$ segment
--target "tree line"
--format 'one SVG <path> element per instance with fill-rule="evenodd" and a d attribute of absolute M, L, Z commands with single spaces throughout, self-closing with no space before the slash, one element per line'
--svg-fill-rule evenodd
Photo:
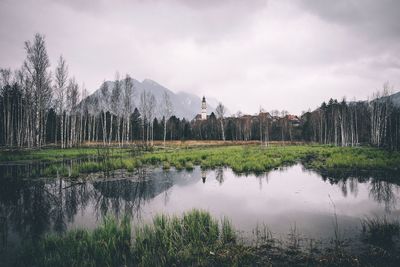
<path fill-rule="evenodd" d="M 332 99 L 327 103 L 324 102 L 319 108 L 312 112 L 307 113 L 302 116 L 303 122 L 304 140 L 316 142 L 323 144 L 330 144 L 340 146 L 356 146 L 362 144 L 367 144 L 393 150 L 400 150 L 400 103 L 394 103 L 392 97 L 390 97 L 392 90 L 391 85 L 387 82 L 383 85 L 383 89 L 374 94 L 372 100 L 368 101 L 356 101 L 348 102 L 344 99 L 340 102 Z"/>
<path fill-rule="evenodd" d="M 227 140 L 242 141 L 257 140 L 266 145 L 271 141 L 303 141 L 340 146 L 354 146 L 365 144 L 392 149 L 400 149 L 400 109 L 389 96 L 391 89 L 387 82 L 382 91 L 378 93 L 369 101 L 339 101 L 332 99 L 315 110 L 306 112 L 300 117 L 291 115 L 286 111 L 275 111 L 267 112 L 261 108 L 257 115 L 244 115 L 239 112 L 232 116 L 225 117 L 226 109 L 222 103 L 217 104 L 216 113 L 211 113 L 206 120 L 188 120 L 174 116 L 173 106 L 169 95 L 165 91 L 161 103 L 157 103 L 155 96 L 145 90 L 137 96 L 132 78 L 127 74 L 122 79 L 117 71 L 114 83 L 103 82 L 97 96 L 89 95 L 84 85 L 80 86 L 74 77 L 70 77 L 68 66 L 64 58 L 60 56 L 55 69 L 51 71 L 44 36 L 36 33 L 33 40 L 25 42 L 26 57 L 20 69 L 13 71 L 6 69 L 0 69 L 0 145 L 10 147 L 41 147 L 48 144 L 54 144 L 63 148 L 77 146 L 87 142 L 95 142 L 104 146 L 112 144 L 123 146 L 138 140 L 150 146 L 156 140 L 175 140 Z"/>

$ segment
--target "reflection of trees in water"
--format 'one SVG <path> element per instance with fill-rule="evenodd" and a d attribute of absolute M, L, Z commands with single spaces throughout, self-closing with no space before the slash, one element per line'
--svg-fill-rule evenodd
<path fill-rule="evenodd" d="M 167 188 L 164 193 L 164 205 L 168 205 L 166 204 L 168 203 L 170 198 L 170 194 L 171 188 L 173 184 L 172 182 L 172 178 L 171 173 L 167 171 L 167 172 L 163 173 L 165 174 L 165 177 L 166 181 L 170 181 L 171 183 L 171 187 Z"/>
<path fill-rule="evenodd" d="M 66 230 L 68 224 L 72 223 L 77 213 L 88 208 L 93 209 L 98 217 L 110 212 L 119 217 L 120 213 L 138 214 L 144 202 L 169 189 L 173 184 L 173 180 L 169 175 L 161 174 L 151 174 L 153 179 L 148 179 L 147 171 L 140 171 L 136 180 L 109 180 L 91 183 L 75 181 L 66 181 L 62 179 L 42 180 L 26 180 L 15 178 L 0 178 L 0 225 L 8 228 L 0 233 L 1 238 L 11 232 L 16 233 L 21 239 L 36 238 L 44 233 L 53 231 L 62 232 Z"/>
<path fill-rule="evenodd" d="M 353 196 L 357 197 L 358 193 L 358 184 L 359 184 L 357 180 L 358 179 L 349 178 L 348 180 L 350 191 L 353 195 Z"/>
<path fill-rule="evenodd" d="M 370 197 L 372 197 L 375 201 L 379 203 L 383 203 L 385 206 L 385 210 L 388 211 L 392 210 L 396 208 L 397 201 L 397 197 L 395 193 L 395 190 L 398 194 L 400 188 L 396 185 L 386 182 L 382 181 L 372 180 L 370 184 Z"/>
<path fill-rule="evenodd" d="M 95 194 L 94 198 L 95 204 L 95 209 L 97 212 L 97 216 L 103 216 L 110 211 L 116 216 L 119 217 L 121 213 L 132 216 L 133 215 L 140 217 L 141 213 L 140 212 L 142 207 L 145 202 L 168 190 L 173 184 L 172 179 L 167 174 L 161 177 L 155 177 L 152 179 L 148 179 L 148 173 L 139 172 L 139 176 L 138 179 L 132 180 L 122 179 L 124 180 L 113 180 L 98 182 L 94 182 L 93 186 L 95 190 Z"/>
<path fill-rule="evenodd" d="M 36 162 L 30 162 L 32 163 L 14 164 L 4 164 L 0 165 L 0 179 L 11 178 L 25 178 L 32 177 L 30 178 L 39 177 L 42 172 L 48 167 L 48 163 Z"/>
<path fill-rule="evenodd" d="M 202 168 L 201 173 L 202 182 L 205 183 L 207 178 L 207 170 L 203 170 Z"/>
<path fill-rule="evenodd" d="M 86 206 L 90 197 L 87 193 L 87 184 L 81 184 L 77 186 L 69 186 L 70 184 L 60 180 L 46 181 L 42 180 L 34 181 L 29 181 L 17 179 L 12 179 L 8 180 L 1 180 L 0 193 L 0 216 L 6 219 L 8 227 L 10 227 L 9 231 L 15 231 L 22 239 L 31 238 L 35 238 L 49 231 L 54 231 L 61 232 L 66 230 L 66 223 L 72 220 L 78 209 Z"/>
<path fill-rule="evenodd" d="M 6 249 L 8 233 L 7 230 L 7 222 L 5 217 L 0 217 L 0 254 Z"/>
<path fill-rule="evenodd" d="M 337 184 L 340 188 L 344 197 L 347 197 L 350 190 L 351 195 L 352 195 L 355 197 L 357 197 L 358 193 L 358 186 L 359 182 L 357 178 L 351 177 L 346 178 L 348 179 L 342 179 L 337 181 Z"/>
<path fill-rule="evenodd" d="M 345 180 L 340 180 L 338 183 L 338 185 L 340 188 L 344 197 L 347 197 L 348 193 L 347 186 L 347 181 Z"/>
<path fill-rule="evenodd" d="M 126 180 L 117 180 L 113 181 L 95 182 L 93 185 L 96 190 L 94 196 L 95 209 L 97 217 L 101 217 L 105 215 L 111 210 L 116 217 L 120 217 L 121 212 L 130 215 L 133 213 L 138 214 L 142 205 L 143 200 L 147 199 L 147 196 L 151 190 L 151 181 L 137 182 Z"/>
<path fill-rule="evenodd" d="M 71 170 L 74 165 L 78 165 L 87 162 L 97 162 L 98 160 L 93 157 L 83 157 L 85 158 L 73 159 L 63 159 L 59 161 L 55 162 L 48 162 L 34 161 L 15 164 L 0 164 L 0 179 L 11 178 L 36 178 L 45 176 L 47 177 L 49 176 L 48 171 L 50 170 L 47 168 L 62 170 L 67 169 L 70 176 Z"/>
<path fill-rule="evenodd" d="M 321 174 L 324 180 L 328 180 L 332 184 L 336 184 L 340 187 L 342 192 L 345 197 L 348 195 L 348 188 L 352 194 L 352 195 L 357 196 L 358 192 L 358 183 L 369 183 L 369 197 L 378 203 L 384 205 L 386 211 L 390 211 L 396 208 L 397 200 L 397 196 L 400 190 L 400 186 L 392 181 L 399 181 L 399 174 L 388 172 L 374 172 L 356 171 L 352 172 L 346 171 L 336 171 L 338 172 L 323 173 Z"/>
<path fill-rule="evenodd" d="M 217 167 L 215 171 L 216 176 L 216 180 L 218 181 L 221 186 L 224 181 L 224 171 L 223 167 Z"/>

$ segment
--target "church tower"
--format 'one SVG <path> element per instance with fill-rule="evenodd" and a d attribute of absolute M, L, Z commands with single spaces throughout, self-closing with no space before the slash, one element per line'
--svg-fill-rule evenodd
<path fill-rule="evenodd" d="M 206 120 L 207 118 L 207 107 L 205 97 L 203 96 L 201 108 L 201 120 Z"/>

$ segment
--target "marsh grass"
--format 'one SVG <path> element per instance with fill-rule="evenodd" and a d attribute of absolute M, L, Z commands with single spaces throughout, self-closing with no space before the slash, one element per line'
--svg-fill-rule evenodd
<path fill-rule="evenodd" d="M 57 235 L 49 235 L 37 242 L 26 245 L 23 250 L 20 265 L 27 266 L 123 266 L 130 262 L 131 232 L 131 227 L 128 219 L 126 217 L 119 222 L 112 218 L 106 218 L 102 224 L 93 231 L 81 230 L 72 230 L 61 236 Z"/>
<path fill-rule="evenodd" d="M 156 215 L 151 223 L 135 227 L 132 232 L 130 221 L 125 217 L 121 220 L 107 217 L 99 227 L 92 231 L 82 230 L 73 230 L 61 235 L 49 235 L 33 243 L 29 243 L 25 245 L 18 260 L 19 265 L 26 266 L 294 266 L 353 266 L 378 265 L 390 265 L 397 266 L 400 262 L 397 251 L 390 253 L 383 249 L 362 254 L 355 254 L 341 247 L 333 246 L 328 248 L 320 247 L 317 241 L 304 239 L 300 234 L 297 228 L 293 226 L 286 242 L 276 239 L 266 225 L 258 226 L 254 229 L 255 243 L 246 245 L 240 241 L 240 237 L 227 217 L 217 221 L 207 211 L 193 210 L 178 216 Z M 375 240 L 375 236 L 392 236 L 399 233 L 399 224 L 380 217 L 380 219 L 366 219 L 362 224 L 368 234 Z"/>
<path fill-rule="evenodd" d="M 248 260 L 245 250 L 241 251 L 243 247 L 236 242 L 237 235 L 235 230 L 229 220 L 225 218 L 220 221 L 215 220 L 208 212 L 197 210 L 193 210 L 189 212 L 184 213 L 182 217 L 169 217 L 164 215 L 156 216 L 153 221 L 153 224 L 145 226 L 136 230 L 133 252 L 136 258 L 135 263 L 140 266 L 207 266 L 216 264 L 219 266 L 231 266 L 231 264 L 237 264 L 244 260 Z M 235 255 L 231 255 L 233 246 L 233 250 L 241 254 Z"/>
<path fill-rule="evenodd" d="M 389 248 L 393 247 L 394 243 L 394 238 L 399 237 L 400 233 L 400 222 L 397 220 L 391 220 L 386 217 L 370 217 L 372 218 L 367 217 L 362 220 L 361 223 L 364 240 L 369 243 L 383 247 Z"/>
<path fill-rule="evenodd" d="M 185 163 L 185 169 L 189 171 L 193 170 L 194 168 L 194 166 L 192 162 L 188 161 L 186 162 Z"/>
<path fill-rule="evenodd" d="M 272 231 L 270 230 L 266 224 L 261 224 L 260 226 L 258 223 L 254 230 L 253 228 L 252 234 L 255 239 L 254 242 L 255 247 L 260 247 L 261 245 L 266 246 L 264 245 L 271 246 L 275 243 L 275 241 Z"/>
<path fill-rule="evenodd" d="M 82 230 L 72 230 L 63 235 L 48 235 L 34 244 L 32 243 L 25 246 L 23 250 L 20 264 L 32 266 L 169 266 L 208 265 L 213 264 L 230 266 L 233 262 L 249 259 L 242 253 L 241 257 L 229 256 L 231 252 L 229 247 L 235 246 L 234 250 L 239 253 L 241 246 L 236 244 L 236 232 L 227 218 L 217 221 L 207 212 L 198 210 L 192 210 L 179 217 L 175 216 L 158 215 L 154 218 L 152 223 L 135 228 L 133 237 L 129 220 L 125 217 L 120 221 L 113 218 L 107 217 L 99 227 L 92 231 Z"/>
<path fill-rule="evenodd" d="M 356 170 L 387 170 L 397 172 L 400 167 L 400 152 L 391 152 L 369 147 L 356 147 L 358 148 L 306 145 L 299 146 L 271 146 L 267 148 L 258 146 L 224 146 L 220 147 L 159 149 L 148 150 L 117 148 L 98 148 L 64 149 L 66 150 L 54 149 L 39 150 L 20 152 L 14 155 L 8 151 L 1 151 L 0 156 L 0 161 L 13 160 L 17 162 L 22 159 L 30 158 L 42 161 L 49 161 L 49 166 L 43 175 L 48 176 L 56 175 L 57 171 L 61 175 L 65 174 L 65 170 L 59 167 L 55 168 L 51 165 L 58 165 L 57 160 L 69 157 L 73 158 L 86 157 L 86 160 L 82 160 L 74 166 L 72 171 L 74 175 L 99 171 L 107 173 L 117 169 L 126 169 L 131 172 L 144 164 L 149 165 L 159 165 L 166 169 L 173 167 L 178 170 L 192 170 L 195 166 L 199 166 L 203 169 L 211 169 L 219 167 L 230 167 L 235 173 L 251 173 L 260 174 L 282 166 L 288 166 L 301 162 L 306 168 L 324 172 L 337 172 L 341 170 L 351 171 Z"/>
<path fill-rule="evenodd" d="M 28 161 L 37 160 L 51 162 L 58 161 L 62 159 L 68 159 L 85 158 L 89 156 L 98 156 L 99 152 L 102 153 L 112 148 L 88 148 L 83 147 L 79 148 L 73 148 L 59 149 L 51 148 L 36 150 L 0 150 L 0 161 L 4 162 L 5 161 L 15 162 L 18 161 Z M 114 149 L 114 157 L 125 156 L 129 156 L 132 149 L 123 148 Z"/>
<path fill-rule="evenodd" d="M 169 162 L 163 162 L 162 167 L 164 170 L 168 170 L 172 167 L 171 166 Z"/>
<path fill-rule="evenodd" d="M 307 168 L 319 170 L 335 170 L 339 168 L 371 170 L 371 169 L 396 170 L 400 167 L 400 152 L 390 152 L 374 148 L 364 147 L 360 148 L 302 145 L 304 146 L 271 146 L 267 148 L 256 146 L 233 146 L 202 148 L 178 149 L 164 151 L 155 151 L 150 154 L 143 154 L 143 160 L 147 163 L 154 164 L 160 162 L 167 162 L 179 169 L 183 169 L 188 161 L 205 169 L 223 166 L 230 167 L 236 172 L 240 173 L 253 172 L 255 173 L 268 171 L 278 167 L 291 165 L 297 162 L 302 162 Z"/>

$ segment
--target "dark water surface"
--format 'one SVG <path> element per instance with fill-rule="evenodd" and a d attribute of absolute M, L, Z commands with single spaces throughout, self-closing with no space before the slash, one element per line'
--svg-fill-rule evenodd
<path fill-rule="evenodd" d="M 351 176 L 339 179 L 323 177 L 316 172 L 305 170 L 300 164 L 259 175 L 238 175 L 228 168 L 204 171 L 197 167 L 191 172 L 174 170 L 164 171 L 159 168 L 144 168 L 134 174 L 116 170 L 111 177 L 104 178 L 102 174 L 90 175 L 88 181 L 71 181 L 58 178 L 48 179 L 24 179 L 12 177 L 13 171 L 9 165 L 6 170 L 0 168 L 1 173 L 0 177 L 0 253 L 6 253 L 16 248 L 21 241 L 38 237 L 49 232 L 63 232 L 68 229 L 81 228 L 94 228 L 107 213 L 118 217 L 128 213 L 135 224 L 147 222 L 157 213 L 178 214 L 196 208 L 208 210 L 217 218 L 228 216 L 238 230 L 248 233 L 258 225 L 265 223 L 276 236 L 285 237 L 294 226 L 303 236 L 314 238 L 331 238 L 334 234 L 334 213 L 336 212 L 341 233 L 346 237 L 359 233 L 361 219 L 367 216 L 377 216 L 400 217 L 400 185 L 382 181 L 370 177 L 356 178 Z"/>

